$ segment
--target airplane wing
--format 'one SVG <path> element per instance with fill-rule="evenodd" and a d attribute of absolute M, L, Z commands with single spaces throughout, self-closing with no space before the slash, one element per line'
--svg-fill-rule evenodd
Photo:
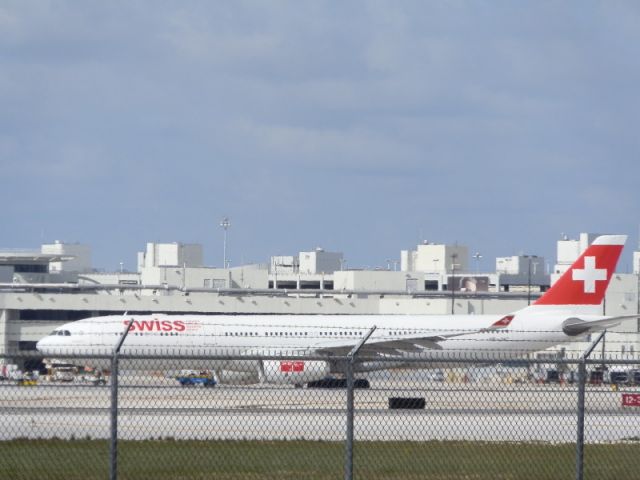
<path fill-rule="evenodd" d="M 440 331 L 432 335 L 418 334 L 414 336 L 404 336 L 397 338 L 389 337 L 371 338 L 363 345 L 359 351 L 359 356 L 379 356 L 400 355 L 410 353 L 417 353 L 426 349 L 431 350 L 442 350 L 441 342 L 456 337 L 476 333 L 487 330 L 487 328 L 482 330 L 468 330 Z M 316 349 L 317 353 L 341 356 L 347 355 L 357 343 L 356 340 L 342 344 L 334 345 L 327 347 L 321 347 Z"/>
<path fill-rule="evenodd" d="M 463 330 L 459 329 L 444 331 L 435 331 L 431 333 L 417 333 L 414 335 L 404 335 L 397 338 L 392 337 L 385 337 L 371 338 L 359 349 L 359 354 L 363 356 L 379 356 L 400 355 L 408 353 L 416 353 L 426 350 L 440 350 L 443 348 L 441 343 L 449 339 L 465 335 L 469 335 L 484 332 L 503 329 L 509 326 L 515 315 L 507 315 L 485 328 L 470 330 Z M 357 342 L 353 342 L 329 347 L 322 347 L 317 349 L 318 353 L 325 353 L 340 356 L 347 355 L 353 348 Z"/>

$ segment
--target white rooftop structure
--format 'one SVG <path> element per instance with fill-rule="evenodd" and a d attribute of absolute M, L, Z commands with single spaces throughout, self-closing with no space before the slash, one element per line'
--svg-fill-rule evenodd
<path fill-rule="evenodd" d="M 566 235 L 562 234 L 562 239 L 557 242 L 557 262 L 555 265 L 553 273 L 556 274 L 563 274 L 580 255 L 591 243 L 591 242 L 601 234 L 589 233 L 580 233 L 579 238 L 577 239 L 571 239 Z"/>
<path fill-rule="evenodd" d="M 468 271 L 469 256 L 468 247 L 460 245 L 450 245 L 430 243 L 426 242 L 417 246 L 416 250 L 405 250 L 401 251 L 401 271 L 437 272 Z"/>
<path fill-rule="evenodd" d="M 300 252 L 298 264 L 300 273 L 315 274 L 329 274 L 342 269 L 343 255 L 341 252 L 328 252 L 319 247 L 312 251 Z"/>
<path fill-rule="evenodd" d="M 147 243 L 145 252 L 138 252 L 138 272 L 143 268 L 156 267 L 203 267 L 203 249 L 201 244 L 185 244 L 177 242 L 172 243 Z"/>
<path fill-rule="evenodd" d="M 496 258 L 496 272 L 513 275 L 530 275 L 533 277 L 538 277 L 545 274 L 545 258 L 540 256 L 532 255 L 516 255 L 518 256 L 500 257 Z"/>

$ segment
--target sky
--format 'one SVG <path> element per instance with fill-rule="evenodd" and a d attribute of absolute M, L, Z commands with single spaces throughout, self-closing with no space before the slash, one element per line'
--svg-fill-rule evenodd
<path fill-rule="evenodd" d="M 640 3 L 633 1 L 602 2 L 420 1 L 117 1 L 101 2 L 4 0 L 0 5 L 0 248 L 35 248 L 55 240 L 90 244 L 95 267 L 111 270 L 136 268 L 136 254 L 149 242 L 202 243 L 207 264 L 221 266 L 223 253 L 222 216 L 229 216 L 228 255 L 232 264 L 268 262 L 270 255 L 291 255 L 318 247 L 344 253 L 348 267 L 381 266 L 422 241 L 463 244 L 483 255 L 483 269 L 495 269 L 495 257 L 522 253 L 542 255 L 554 263 L 556 241 L 564 234 L 574 238 L 581 232 L 627 233 L 631 249 L 637 247 L 640 218 L 640 95 Z"/>

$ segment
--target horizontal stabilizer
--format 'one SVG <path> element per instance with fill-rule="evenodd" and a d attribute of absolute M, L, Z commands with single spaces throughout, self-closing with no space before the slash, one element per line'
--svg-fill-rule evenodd
<path fill-rule="evenodd" d="M 612 317 L 608 317 L 596 320 L 584 320 L 577 318 L 571 318 L 562 323 L 562 329 L 565 334 L 569 336 L 575 336 L 587 333 L 593 330 L 600 330 L 613 327 L 619 325 L 622 321 L 640 318 L 640 314 L 636 314 L 632 315 L 628 315 Z"/>

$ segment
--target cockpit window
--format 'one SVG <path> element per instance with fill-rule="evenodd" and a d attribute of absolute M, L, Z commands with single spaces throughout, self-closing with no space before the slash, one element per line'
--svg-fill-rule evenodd
<path fill-rule="evenodd" d="M 67 330 L 55 330 L 49 335 L 54 336 L 71 336 L 71 332 Z"/>

